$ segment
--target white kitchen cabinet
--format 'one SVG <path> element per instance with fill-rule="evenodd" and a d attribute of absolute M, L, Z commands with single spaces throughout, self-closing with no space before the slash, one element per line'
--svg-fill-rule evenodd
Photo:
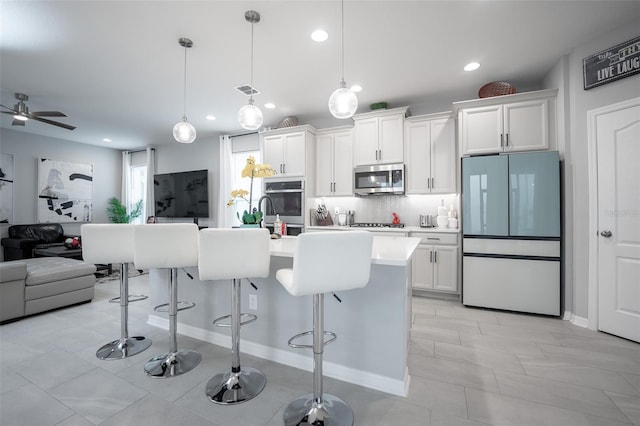
<path fill-rule="evenodd" d="M 415 251 L 412 263 L 413 289 L 420 290 L 454 293 L 458 294 L 458 255 L 459 251 L 458 242 L 458 235 L 449 233 L 429 233 L 411 232 L 410 237 L 420 237 L 422 241 Z"/>
<path fill-rule="evenodd" d="M 456 193 L 456 166 L 457 162 L 455 136 L 455 120 L 451 113 L 447 113 L 408 117 L 405 128 L 406 190 L 407 194 Z"/>
<path fill-rule="evenodd" d="M 556 142 L 556 111 L 556 90 L 546 90 L 540 91 L 453 103 L 458 112 L 460 147 L 462 155 L 472 155 L 505 152 L 554 149 Z"/>
<path fill-rule="evenodd" d="M 307 132 L 302 131 L 297 132 L 264 136 L 263 139 L 263 151 L 264 163 L 270 164 L 276 171 L 278 176 L 305 176 L 306 171 L 305 166 L 306 144 Z"/>
<path fill-rule="evenodd" d="M 402 163 L 404 155 L 403 149 L 404 137 L 404 122 L 408 109 L 404 107 L 387 110 L 377 111 L 355 115 L 353 118 L 354 122 L 354 165 L 361 165 Z"/>
<path fill-rule="evenodd" d="M 339 128 L 327 129 L 319 131 L 317 137 L 316 154 L 316 196 L 353 196 L 353 144 L 352 131 L 351 127 L 344 126 Z"/>

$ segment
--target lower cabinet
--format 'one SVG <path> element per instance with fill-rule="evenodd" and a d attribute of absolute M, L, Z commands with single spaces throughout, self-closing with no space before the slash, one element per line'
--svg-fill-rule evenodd
<path fill-rule="evenodd" d="M 458 240 L 458 234 L 442 233 L 429 233 L 411 232 L 410 237 L 418 237 L 423 240 L 415 252 L 412 264 L 413 288 L 417 290 L 437 291 L 451 293 L 458 293 L 458 257 L 459 253 Z"/>

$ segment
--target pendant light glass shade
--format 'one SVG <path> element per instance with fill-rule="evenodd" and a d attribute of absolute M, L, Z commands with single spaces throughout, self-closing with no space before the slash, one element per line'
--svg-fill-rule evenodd
<path fill-rule="evenodd" d="M 346 83 L 341 80 L 340 88 L 336 89 L 331 95 L 328 102 L 329 110 L 334 117 L 341 119 L 345 119 L 354 115 L 358 106 L 358 100 L 356 94 L 346 87 Z"/>
<path fill-rule="evenodd" d="M 196 128 L 187 121 L 187 117 L 183 115 L 182 121 L 177 122 L 173 128 L 173 135 L 176 141 L 180 143 L 192 143 L 196 138 Z"/>
<path fill-rule="evenodd" d="M 196 138 L 196 131 L 193 125 L 192 125 L 187 121 L 186 112 L 186 85 L 187 63 L 187 49 L 193 47 L 193 42 L 187 38 L 179 38 L 179 44 L 185 49 L 184 62 L 183 101 L 183 115 L 182 120 L 174 125 L 173 130 L 173 135 L 176 141 L 180 143 L 192 143 Z"/>
<path fill-rule="evenodd" d="M 342 76 L 340 84 L 340 87 L 331 94 L 328 103 L 330 113 L 335 117 L 339 119 L 344 119 L 352 117 L 356 112 L 358 105 L 358 100 L 356 94 L 351 90 L 347 88 L 344 79 L 344 0 L 341 0 L 341 46 Z"/>
<path fill-rule="evenodd" d="M 249 130 L 255 130 L 259 129 L 262 125 L 263 121 L 263 115 L 260 109 L 254 105 L 254 100 L 250 99 L 249 103 L 241 108 L 238 113 L 238 120 L 242 128 Z"/>
<path fill-rule="evenodd" d="M 238 112 L 238 120 L 241 127 L 247 130 L 257 130 L 263 125 L 263 115 L 260 109 L 255 106 L 253 98 L 253 38 L 253 24 L 259 22 L 260 22 L 260 15 L 257 11 L 250 10 L 245 13 L 245 20 L 251 23 L 251 72 L 250 85 L 251 95 L 248 104 L 240 108 Z"/>

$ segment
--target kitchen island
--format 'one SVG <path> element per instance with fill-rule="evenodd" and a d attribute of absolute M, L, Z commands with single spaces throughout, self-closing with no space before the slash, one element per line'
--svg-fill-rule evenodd
<path fill-rule="evenodd" d="M 329 293 L 325 298 L 325 329 L 336 333 L 339 340 L 325 348 L 324 355 L 324 375 L 397 395 L 406 396 L 409 384 L 407 362 L 411 316 L 411 259 L 421 239 L 390 236 L 375 236 L 373 241 L 371 279 L 364 288 L 337 293 L 341 303 Z M 258 315 L 258 320 L 241 328 L 241 352 L 312 372 L 313 358 L 311 350 L 292 349 L 287 344 L 288 339 L 299 332 L 312 330 L 312 296 L 300 297 L 291 296 L 274 277 L 278 269 L 291 268 L 297 237 L 285 237 L 270 241 L 271 266 L 269 278 L 251 280 L 259 289 L 254 289 L 246 280 L 242 281 L 242 311 Z M 212 321 L 216 318 L 230 313 L 231 281 L 199 281 L 197 268 L 186 268 L 193 280 L 180 271 L 178 287 L 179 300 L 196 302 L 196 308 L 182 311 L 178 314 L 178 333 L 229 348 L 232 344 L 229 329 L 212 326 Z M 150 270 L 149 290 L 152 307 L 168 301 L 168 271 L 164 269 Z M 167 315 L 151 311 L 148 318 L 148 324 L 168 329 Z M 251 306 L 250 299 L 257 300 L 256 306 Z"/>

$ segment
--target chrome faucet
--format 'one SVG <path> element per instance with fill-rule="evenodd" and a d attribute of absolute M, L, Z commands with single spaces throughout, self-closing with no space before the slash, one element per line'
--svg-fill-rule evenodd
<path fill-rule="evenodd" d="M 262 201 L 266 199 L 269 203 L 273 211 L 273 215 L 277 213 L 274 207 L 273 202 L 273 201 L 270 196 L 266 195 L 263 195 L 259 200 L 257 205 L 258 207 L 258 212 L 260 212 L 262 213 L 261 207 L 262 203 Z M 261 228 L 262 226 L 263 218 L 261 221 Z"/>

